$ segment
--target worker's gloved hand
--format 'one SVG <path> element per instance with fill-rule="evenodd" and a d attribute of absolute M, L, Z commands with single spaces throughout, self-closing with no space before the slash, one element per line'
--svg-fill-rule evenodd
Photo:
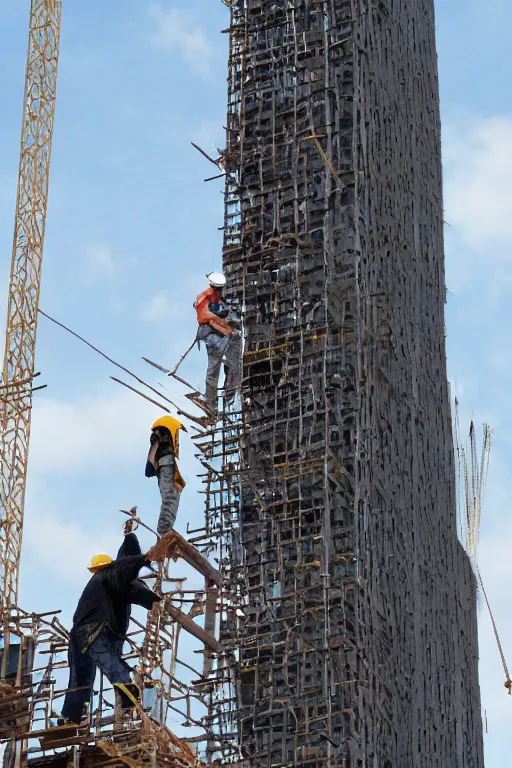
<path fill-rule="evenodd" d="M 137 506 L 133 506 L 129 511 L 124 511 L 131 516 L 123 525 L 123 531 L 125 535 L 129 534 L 138 528 L 138 524 L 135 519 L 136 518 Z M 133 527 L 135 523 L 135 528 Z"/>
<path fill-rule="evenodd" d="M 133 527 L 134 521 L 132 520 L 128 520 L 124 523 L 123 530 L 124 534 L 126 535 L 132 532 L 133 531 Z"/>
<path fill-rule="evenodd" d="M 159 539 L 155 545 L 146 553 L 146 560 L 150 562 L 161 562 L 168 556 L 170 545 L 175 537 L 173 530 Z"/>

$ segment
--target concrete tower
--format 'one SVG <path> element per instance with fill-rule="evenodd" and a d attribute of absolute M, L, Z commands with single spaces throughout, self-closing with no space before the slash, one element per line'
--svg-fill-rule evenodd
<path fill-rule="evenodd" d="M 250 767 L 483 768 L 481 716 L 477 670 L 476 589 L 468 558 L 457 540 L 454 471 L 444 335 L 445 298 L 439 104 L 433 0 L 229 0 L 231 18 L 224 266 L 231 296 L 244 306 L 243 442 L 240 492 L 241 548 L 233 548 L 233 568 L 244 575 L 247 594 L 245 619 L 237 630 L 239 736 Z"/>

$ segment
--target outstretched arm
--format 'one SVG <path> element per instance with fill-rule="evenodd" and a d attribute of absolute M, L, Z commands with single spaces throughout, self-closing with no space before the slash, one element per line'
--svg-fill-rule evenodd
<path fill-rule="evenodd" d="M 156 544 L 147 552 L 146 557 L 148 561 L 161 562 L 168 556 L 170 543 L 175 539 L 174 531 L 171 531 L 164 536 L 159 538 Z"/>
<path fill-rule="evenodd" d="M 129 533 L 125 535 L 123 543 L 120 548 L 117 554 L 116 561 L 124 557 L 134 555 L 138 555 L 142 554 L 139 542 L 137 536 L 133 533 Z"/>
<path fill-rule="evenodd" d="M 130 603 L 138 605 L 148 610 L 151 610 L 155 602 L 159 602 L 162 598 L 154 592 L 142 582 L 137 580 L 130 585 L 129 597 Z"/>

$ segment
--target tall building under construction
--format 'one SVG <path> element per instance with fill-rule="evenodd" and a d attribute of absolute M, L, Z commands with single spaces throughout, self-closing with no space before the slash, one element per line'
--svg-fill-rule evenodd
<path fill-rule="evenodd" d="M 232 298 L 243 308 L 245 344 L 241 398 L 240 539 L 230 542 L 231 569 L 245 585 L 245 618 L 238 625 L 224 621 L 224 640 L 237 649 L 234 680 L 239 742 L 248 765 L 259 767 L 422 768 L 483 768 L 480 704 L 477 670 L 476 587 L 468 559 L 457 538 L 454 466 L 445 355 L 443 223 L 439 103 L 433 0 L 230 0 L 230 50 L 224 266 Z"/>
<path fill-rule="evenodd" d="M 135 616 L 117 652 L 136 665 L 128 706 L 105 667 L 96 687 L 91 680 L 81 722 L 60 720 L 62 696 L 78 682 L 69 633 L 55 611 L 31 614 L 17 604 L 33 393 L 44 387 L 34 386 L 36 333 L 39 311 L 39 300 L 60 36 L 61 0 L 31 0 L 19 171 L 3 371 L 0 386 L 0 763 L 3 768 L 207 768 L 483 768 L 476 623 L 476 586 L 469 559 L 457 538 L 454 463 L 446 370 L 443 313 L 445 299 L 439 105 L 432 0 L 223 0 L 230 13 L 227 142 L 218 164 L 226 178 L 223 258 L 230 302 L 240 311 L 244 351 L 241 390 L 224 392 L 220 418 L 213 420 L 198 393 L 177 371 L 193 344 L 171 371 L 151 362 L 188 390 L 186 408 L 200 408 L 201 414 L 177 410 L 193 432 L 206 508 L 205 523 L 187 540 L 175 531 L 160 541 L 162 565 L 151 582 L 161 599 L 142 624 Z M 118 363 L 151 397 L 115 378 L 162 410 L 175 402 Z M 146 526 L 133 507 L 123 512 L 125 534 Z M 181 574 L 184 563 L 194 575 L 190 589 Z"/>

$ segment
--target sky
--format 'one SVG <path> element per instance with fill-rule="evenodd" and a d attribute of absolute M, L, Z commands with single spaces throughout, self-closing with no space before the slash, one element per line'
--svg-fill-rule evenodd
<path fill-rule="evenodd" d="M 72 2 L 64 2 L 58 94 L 40 307 L 156 386 L 164 380 L 140 358 L 147 357 L 171 368 L 195 335 L 192 301 L 205 284 L 205 272 L 221 269 L 222 185 L 202 182 L 216 171 L 191 145 L 192 140 L 212 155 L 223 143 L 226 93 L 227 9 L 219 0 L 140 0 Z M 512 448 L 512 374 L 509 339 L 512 320 L 512 184 L 512 111 L 508 97 L 512 77 L 510 0 L 489 0 L 484 13 L 478 0 L 436 0 L 441 96 L 445 193 L 448 373 L 460 401 L 463 432 L 471 420 L 490 423 L 495 431 L 478 558 L 507 659 L 512 663 L 512 617 L 510 605 L 512 519 L 507 504 Z M 155 408 L 108 378 L 120 372 L 43 317 L 38 328 L 37 367 L 47 388 L 35 397 L 22 561 L 21 604 L 32 610 L 62 609 L 67 624 L 87 575 L 84 566 L 95 551 L 114 551 L 120 543 L 123 517 L 118 510 L 136 505 L 146 521 L 155 527 L 159 501 L 157 485 L 143 476 L 151 420 L 159 414 Z M 29 1 L 0 2 L 0 87 L 2 94 L 0 133 L 0 316 L 3 323 L 12 240 Z M 504 676 L 489 618 L 480 600 L 479 632 L 482 703 L 486 726 L 486 768 L 508 767 L 512 699 L 503 688 Z M 189 483 L 181 504 L 176 528 L 183 533 L 202 524 L 203 500 L 195 475 L 199 468 L 189 439 L 184 436 L 181 469 Z M 203 353 L 193 350 L 183 367 L 189 381 L 200 386 L 205 361 Z M 180 395 L 165 382 L 170 397 Z"/>

